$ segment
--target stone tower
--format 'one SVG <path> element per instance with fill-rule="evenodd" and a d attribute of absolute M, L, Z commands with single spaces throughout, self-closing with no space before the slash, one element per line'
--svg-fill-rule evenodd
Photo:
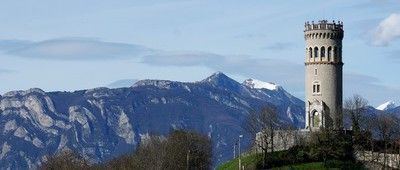
<path fill-rule="evenodd" d="M 311 22 L 312 23 L 306 22 L 304 33 L 306 47 L 305 50 L 305 93 L 306 123 L 305 128 L 312 131 L 322 128 L 338 129 L 342 128 L 342 69 L 343 65 L 342 58 L 342 40 L 344 35 L 343 28 L 343 22 L 336 22 L 334 21 L 331 23 L 326 20 L 322 20 L 317 23 Z"/>

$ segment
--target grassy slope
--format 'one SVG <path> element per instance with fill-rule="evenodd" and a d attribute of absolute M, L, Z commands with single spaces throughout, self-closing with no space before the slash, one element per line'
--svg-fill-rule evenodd
<path fill-rule="evenodd" d="M 294 169 L 298 170 L 319 169 L 323 170 L 326 169 L 365 169 L 362 165 L 353 163 L 354 162 L 345 162 L 333 160 L 329 160 L 331 161 L 327 161 L 327 167 L 324 167 L 324 163 L 322 162 L 317 162 L 305 163 L 301 164 L 289 165 L 281 167 L 271 168 L 274 170 L 290 170 Z M 246 170 L 247 169 L 256 169 L 256 166 L 257 162 L 261 162 L 262 160 L 262 155 L 260 154 L 252 154 L 254 155 L 242 156 L 242 165 L 244 165 Z M 237 170 L 238 168 L 238 159 L 234 159 L 218 166 L 216 170 Z"/>
<path fill-rule="evenodd" d="M 251 154 L 253 155 L 242 156 L 241 161 L 243 166 L 247 169 L 247 168 L 251 169 L 255 169 L 257 162 L 261 161 L 262 159 L 262 155 L 260 154 Z M 238 158 L 236 158 L 218 166 L 217 169 L 218 170 L 235 170 L 239 169 L 238 166 Z"/>

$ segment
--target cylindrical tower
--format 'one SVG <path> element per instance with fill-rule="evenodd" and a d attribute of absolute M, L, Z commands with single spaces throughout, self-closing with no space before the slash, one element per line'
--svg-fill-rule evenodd
<path fill-rule="evenodd" d="M 326 20 L 322 20 L 317 23 L 311 22 L 312 23 L 306 22 L 305 27 L 304 34 L 306 46 L 305 51 L 305 88 L 306 122 L 305 128 L 311 130 L 318 130 L 321 128 L 338 129 L 342 128 L 342 88 L 342 69 L 343 65 L 342 58 L 342 40 L 344 35 L 343 28 L 343 22 L 334 22 L 330 23 Z"/>

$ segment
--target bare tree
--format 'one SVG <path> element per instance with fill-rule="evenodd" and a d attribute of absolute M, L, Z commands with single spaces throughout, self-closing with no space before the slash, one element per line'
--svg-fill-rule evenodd
<path fill-rule="evenodd" d="M 150 136 L 139 145 L 135 152 L 125 155 L 120 156 L 110 161 L 104 165 L 94 165 L 93 169 L 122 169 L 120 170 L 129 169 L 146 169 L 155 170 L 162 169 L 162 165 L 164 160 L 165 154 L 165 147 L 166 139 L 160 136 Z"/>
<path fill-rule="evenodd" d="M 211 141 L 208 136 L 192 132 L 183 131 L 179 130 L 181 131 L 176 131 L 171 134 L 167 137 L 167 141 L 165 150 L 166 154 L 164 158 L 164 163 L 162 169 L 169 169 L 173 170 L 178 169 L 195 169 L 206 170 L 211 169 L 212 161 L 212 148 Z"/>
<path fill-rule="evenodd" d="M 279 130 L 277 132 L 277 136 L 281 142 L 282 146 L 283 144 L 282 148 L 283 150 L 287 150 L 290 146 L 294 144 L 294 138 L 296 130 L 292 124 L 288 123 L 285 123 L 280 126 L 279 125 Z"/>
<path fill-rule="evenodd" d="M 383 114 L 378 116 L 374 122 L 376 130 L 377 130 L 379 137 L 379 138 L 383 143 L 384 148 L 383 161 L 383 166 L 386 167 L 388 159 L 387 161 L 388 146 L 392 144 L 392 145 L 395 144 L 396 140 L 399 139 L 399 125 L 400 121 L 399 118 L 391 114 Z"/>
<path fill-rule="evenodd" d="M 365 157 L 365 149 L 368 142 L 367 138 L 366 137 L 367 132 L 369 132 L 362 128 L 364 128 L 367 122 L 367 118 L 365 114 L 366 109 L 368 104 L 368 101 L 359 95 L 356 94 L 351 97 L 345 100 L 344 105 L 344 111 L 345 115 L 349 117 L 351 121 L 351 124 L 353 136 L 353 146 L 356 153 L 362 154 L 363 157 Z"/>
<path fill-rule="evenodd" d="M 356 94 L 352 97 L 345 100 L 344 108 L 345 112 L 346 115 L 350 116 L 352 123 L 352 127 L 353 133 L 359 133 L 357 134 L 358 136 L 360 132 L 361 134 L 361 124 L 363 124 L 365 120 L 363 113 L 364 113 L 368 104 L 368 101 L 359 95 Z"/>
<path fill-rule="evenodd" d="M 267 156 L 268 152 L 274 152 L 274 139 L 275 131 L 277 130 L 278 126 L 278 117 L 277 113 L 275 109 L 270 107 L 264 107 L 258 112 L 251 112 L 248 117 L 246 123 L 246 129 L 249 133 L 255 137 L 254 143 L 255 143 L 258 148 L 262 150 L 263 156 L 263 166 L 265 167 L 267 160 Z"/>

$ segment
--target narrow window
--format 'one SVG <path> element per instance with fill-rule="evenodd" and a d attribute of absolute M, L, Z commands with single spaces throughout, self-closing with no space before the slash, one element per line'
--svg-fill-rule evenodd
<path fill-rule="evenodd" d="M 336 60 L 338 58 L 337 51 L 337 47 L 334 47 L 334 51 L 333 49 L 334 54 L 333 55 Z"/>
<path fill-rule="evenodd" d="M 330 47 L 328 47 L 327 55 L 328 57 L 328 61 L 330 61 L 331 57 L 332 53 L 331 55 L 332 51 L 332 48 Z"/>
<path fill-rule="evenodd" d="M 309 55 L 311 59 L 313 57 L 312 53 L 313 55 L 312 50 L 312 48 L 310 46 L 309 51 Z"/>
<path fill-rule="evenodd" d="M 314 57 L 317 58 L 318 56 L 318 47 L 315 47 L 314 50 Z"/>
<path fill-rule="evenodd" d="M 325 47 L 321 47 L 321 57 L 325 57 Z"/>
<path fill-rule="evenodd" d="M 315 73 L 314 71 L 315 75 L 319 74 L 317 72 L 317 69 L 315 69 Z"/>
<path fill-rule="evenodd" d="M 313 88 L 312 86 L 313 89 L 312 90 L 314 94 L 320 94 L 321 90 L 320 92 L 321 89 L 319 88 L 321 88 L 319 82 L 313 82 Z"/>

